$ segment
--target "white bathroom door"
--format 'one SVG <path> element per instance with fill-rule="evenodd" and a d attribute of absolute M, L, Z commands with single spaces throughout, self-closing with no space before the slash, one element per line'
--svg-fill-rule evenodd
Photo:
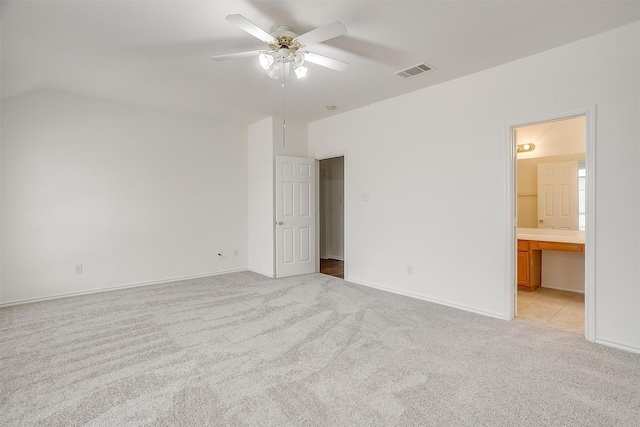
<path fill-rule="evenodd" d="M 578 230 L 578 161 L 573 161 L 563 162 L 538 163 L 538 228 Z"/>
<path fill-rule="evenodd" d="M 276 208 L 275 212 L 276 246 L 276 277 L 285 277 L 316 272 L 315 238 L 315 160 L 307 158 L 276 156 Z"/>

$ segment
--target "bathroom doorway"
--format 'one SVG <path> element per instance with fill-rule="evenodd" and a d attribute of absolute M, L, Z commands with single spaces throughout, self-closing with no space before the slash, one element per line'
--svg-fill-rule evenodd
<path fill-rule="evenodd" d="M 335 277 L 344 278 L 345 265 L 345 198 L 345 167 L 344 156 L 319 160 L 319 242 L 320 272 Z"/>
<path fill-rule="evenodd" d="M 587 182 L 590 177 L 587 162 L 589 124 L 587 113 L 512 126 L 512 140 L 517 155 L 514 162 L 516 227 L 515 257 L 516 287 L 514 294 L 514 317 L 530 322 L 585 335 L 585 295 L 589 292 L 586 285 L 587 269 L 587 256 L 586 234 L 588 222 Z"/>

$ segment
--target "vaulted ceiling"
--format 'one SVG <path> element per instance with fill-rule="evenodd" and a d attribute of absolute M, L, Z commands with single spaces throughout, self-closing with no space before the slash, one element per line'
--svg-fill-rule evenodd
<path fill-rule="evenodd" d="M 603 32 L 640 19 L 640 3 L 633 1 L 213 1 L 2 1 L 2 43 L 1 82 L 3 99 L 39 90 L 56 90 L 163 110 L 197 114 L 247 124 L 268 116 L 282 114 L 284 96 L 288 117 L 304 122 L 318 119 L 483 70 Z M 298 35 L 338 19 L 347 26 L 348 34 L 312 47 L 314 51 L 350 63 L 347 71 L 337 72 L 310 64 L 307 79 L 289 79 L 284 94 L 281 83 L 268 78 L 254 57 L 215 63 L 213 55 L 264 48 L 262 43 L 225 20 L 228 14 L 241 14 L 270 33 L 278 25 L 289 25 Z M 408 79 L 397 77 L 394 72 L 424 62 L 434 67 L 433 71 Z M 333 112 L 326 109 L 327 105 L 338 106 Z"/>

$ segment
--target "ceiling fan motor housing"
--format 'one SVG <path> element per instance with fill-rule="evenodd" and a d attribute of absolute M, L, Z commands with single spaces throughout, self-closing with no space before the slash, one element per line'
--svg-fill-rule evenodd
<path fill-rule="evenodd" d="M 291 37 L 287 36 L 276 36 L 274 42 L 269 44 L 270 49 L 275 52 L 284 49 L 286 49 L 292 53 L 294 53 L 303 46 Z"/>
<path fill-rule="evenodd" d="M 282 51 L 282 49 L 287 49 L 290 53 L 294 53 L 303 46 L 296 40 L 297 34 L 295 34 L 289 26 L 280 25 L 275 28 L 277 29 L 272 33 L 274 40 L 269 46 L 273 52 L 279 52 L 283 57 L 285 52 Z"/>
<path fill-rule="evenodd" d="M 275 38 L 282 36 L 290 37 L 292 39 L 298 36 L 297 35 L 297 34 L 293 32 L 291 28 L 289 26 L 283 25 L 278 25 L 272 35 Z"/>

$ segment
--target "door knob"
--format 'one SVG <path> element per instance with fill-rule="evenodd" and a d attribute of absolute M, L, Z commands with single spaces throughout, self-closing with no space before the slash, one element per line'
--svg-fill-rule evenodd
<path fill-rule="evenodd" d="M 544 223 L 544 221 L 545 220 L 541 219 L 540 218 L 539 223 Z"/>
<path fill-rule="evenodd" d="M 284 224 L 283 221 L 276 221 L 276 224 L 279 225 L 283 225 Z"/>

